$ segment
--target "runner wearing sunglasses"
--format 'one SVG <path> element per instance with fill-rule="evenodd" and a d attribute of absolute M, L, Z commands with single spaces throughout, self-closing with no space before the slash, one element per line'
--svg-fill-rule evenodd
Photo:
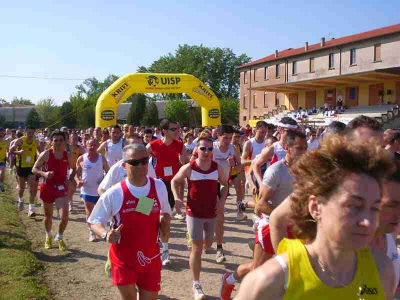
<path fill-rule="evenodd" d="M 187 179 L 188 185 L 186 212 L 187 229 L 191 240 L 192 246 L 189 263 L 193 278 L 193 285 L 194 299 L 205 299 L 205 295 L 200 284 L 201 257 L 203 248 L 207 249 L 211 248 L 214 238 L 217 210 L 223 210 L 222 201 L 218 202 L 217 187 L 218 181 L 225 187 L 227 184 L 227 179 L 222 168 L 211 158 L 213 149 L 213 142 L 211 138 L 203 137 L 198 138 L 198 158 L 183 166 L 172 180 L 172 188 L 176 201 L 177 205 L 182 205 L 184 196 L 183 184 Z"/>

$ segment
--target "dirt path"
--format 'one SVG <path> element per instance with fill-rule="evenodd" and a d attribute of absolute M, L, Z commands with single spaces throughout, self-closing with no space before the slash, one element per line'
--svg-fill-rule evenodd
<path fill-rule="evenodd" d="M 88 243 L 88 230 L 85 220 L 83 203 L 79 199 L 78 193 L 74 197 L 74 211 L 71 216 L 64 238 L 69 249 L 66 253 L 62 253 L 56 248 L 49 250 L 44 250 L 44 240 L 43 213 L 41 206 L 36 208 L 37 215 L 36 219 L 27 219 L 26 214 L 27 204 L 23 213 L 23 220 L 27 227 L 27 233 L 32 243 L 32 251 L 45 266 L 44 280 L 48 285 L 54 299 L 118 299 L 118 291 L 112 286 L 111 280 L 104 275 L 104 264 L 106 259 L 107 245 L 103 242 Z M 203 254 L 202 263 L 201 283 L 208 299 L 218 299 L 221 276 L 225 271 L 232 271 L 241 263 L 251 261 L 251 252 L 246 243 L 252 239 L 251 221 L 237 222 L 235 210 L 236 206 L 232 197 L 228 197 L 226 208 L 225 243 L 224 247 L 227 260 L 226 264 L 216 264 L 215 259 L 215 249 L 213 254 Z M 171 227 L 170 253 L 173 264 L 162 272 L 162 289 L 158 299 L 193 299 L 192 288 L 192 279 L 189 267 L 185 236 L 186 230 L 186 224 L 182 221 L 173 220 Z M 53 220 L 53 235 L 56 231 L 58 220 Z"/>

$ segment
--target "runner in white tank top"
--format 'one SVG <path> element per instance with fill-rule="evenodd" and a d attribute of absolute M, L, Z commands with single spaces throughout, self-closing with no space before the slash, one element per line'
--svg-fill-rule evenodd
<path fill-rule="evenodd" d="M 284 141 L 286 136 L 286 132 L 290 130 L 297 130 L 298 126 L 296 121 L 289 117 L 285 117 L 281 119 L 278 125 L 278 132 L 280 136 L 280 140 L 272 145 L 271 147 L 265 148 L 262 151 L 260 156 L 254 163 L 253 171 L 256 178 L 259 184 L 262 182 L 261 167 L 263 165 L 267 162 L 271 160 L 276 155 L 278 161 L 285 157 L 286 154 L 283 148 Z"/>
<path fill-rule="evenodd" d="M 77 170 L 75 179 L 77 183 L 77 187 L 82 189 L 81 190 L 80 198 L 84 201 L 86 215 L 86 219 L 88 219 L 93 209 L 99 198 L 97 190 L 104 176 L 104 174 L 108 172 L 109 168 L 107 161 L 103 155 L 97 153 L 98 145 L 98 141 L 93 138 L 87 142 L 87 146 L 88 152 L 78 158 L 77 163 Z M 96 240 L 95 234 L 89 229 L 89 241 L 91 242 Z"/>
<path fill-rule="evenodd" d="M 126 144 L 125 139 L 122 138 L 122 134 L 120 126 L 116 125 L 114 125 L 111 129 L 110 137 L 112 137 L 106 141 L 103 142 L 97 150 L 98 153 L 102 153 L 105 149 L 106 153 L 106 157 L 109 167 L 110 167 L 122 159 L 122 152 L 123 148 Z"/>

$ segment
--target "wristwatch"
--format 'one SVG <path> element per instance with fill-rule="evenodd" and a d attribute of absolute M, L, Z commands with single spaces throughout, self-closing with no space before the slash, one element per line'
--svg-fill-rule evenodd
<path fill-rule="evenodd" d="M 106 242 L 107 241 L 107 237 L 108 231 L 105 232 L 101 235 L 101 239 Z"/>

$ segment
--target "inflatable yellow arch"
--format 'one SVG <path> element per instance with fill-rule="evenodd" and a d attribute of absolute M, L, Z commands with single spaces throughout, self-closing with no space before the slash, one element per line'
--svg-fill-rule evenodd
<path fill-rule="evenodd" d="M 217 126 L 221 124 L 220 109 L 220 104 L 218 99 L 214 93 L 201 81 L 192 75 L 185 74 L 143 73 L 133 73 L 125 75 L 117 80 L 102 93 L 97 102 L 96 107 L 96 127 L 102 128 L 111 126 L 117 124 L 117 107 L 122 103 L 130 96 L 135 93 L 185 93 L 201 106 L 202 116 L 202 126 Z"/>

